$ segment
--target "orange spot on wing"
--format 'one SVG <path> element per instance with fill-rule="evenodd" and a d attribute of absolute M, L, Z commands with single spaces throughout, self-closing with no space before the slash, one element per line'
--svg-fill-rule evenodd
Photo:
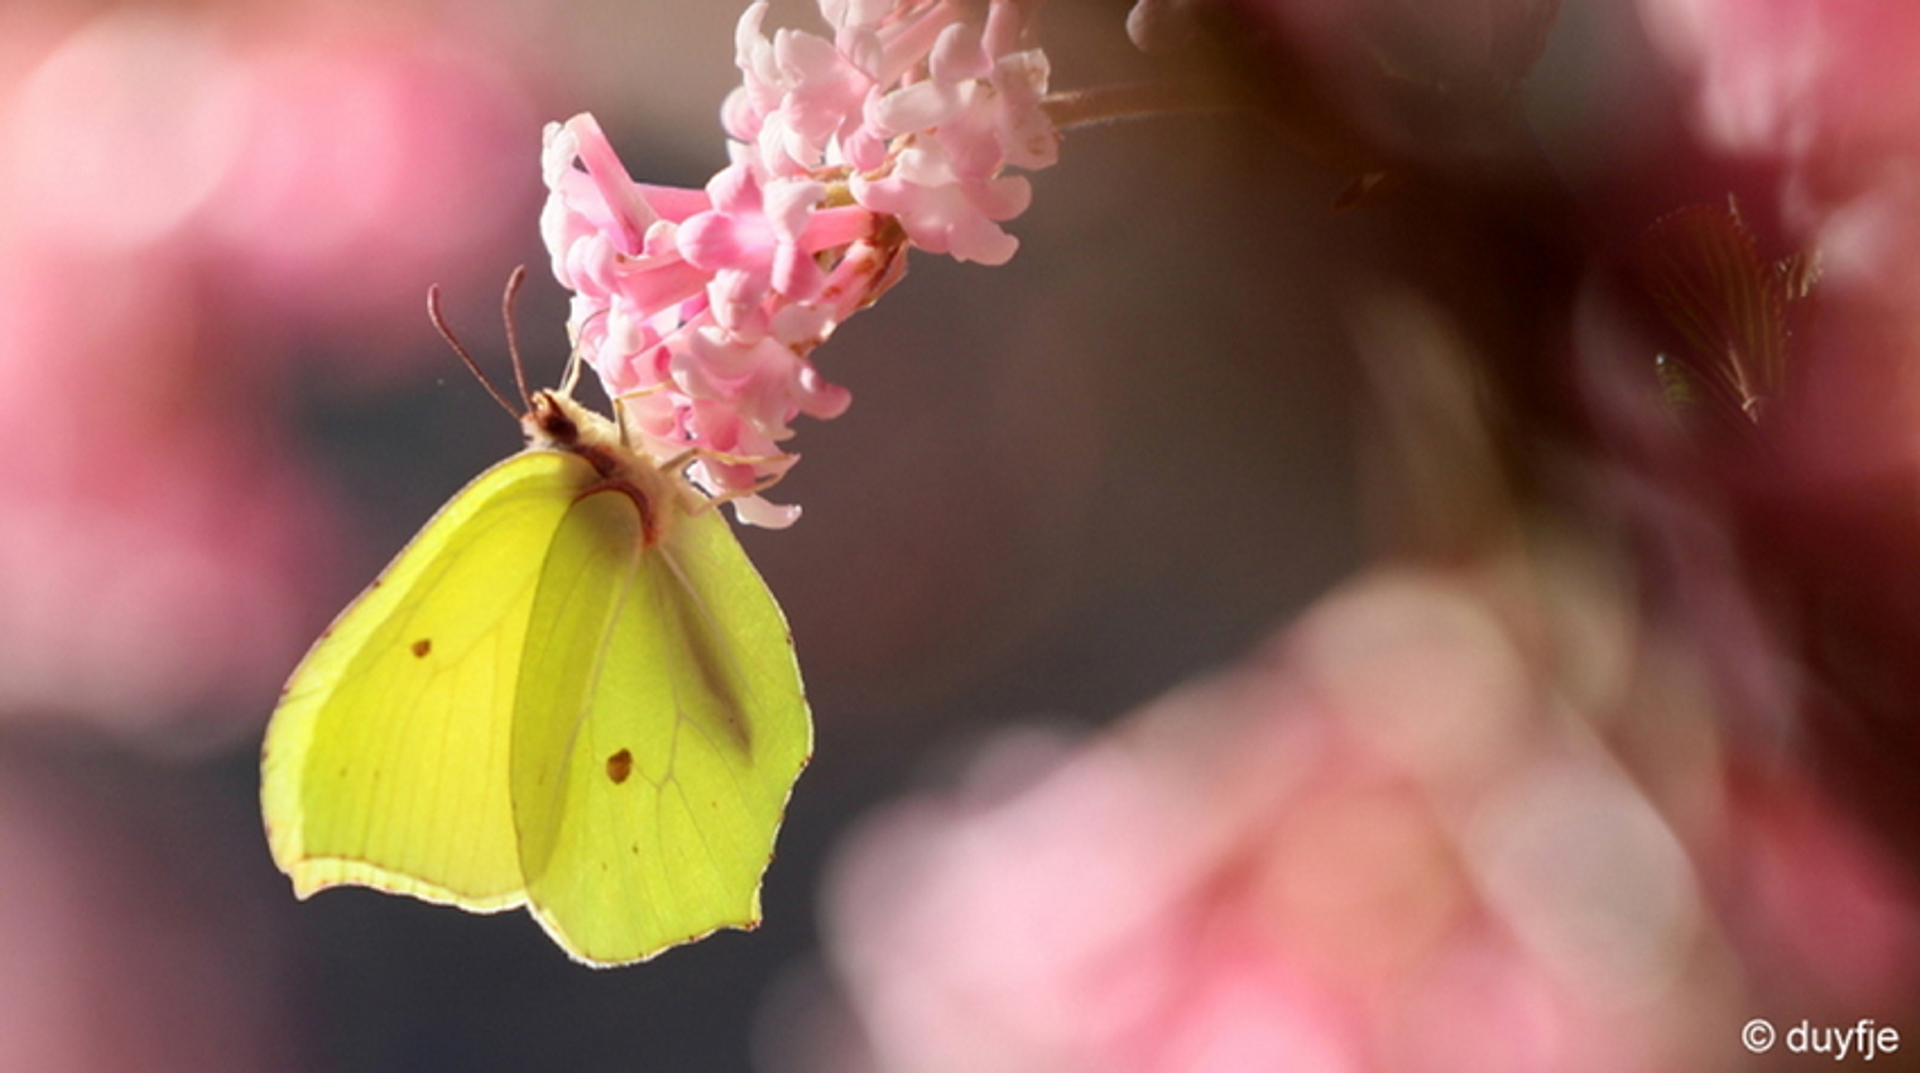
<path fill-rule="evenodd" d="M 623 748 L 609 757 L 606 763 L 608 777 L 614 784 L 622 784 L 630 777 L 633 767 L 632 753 L 627 749 Z"/>

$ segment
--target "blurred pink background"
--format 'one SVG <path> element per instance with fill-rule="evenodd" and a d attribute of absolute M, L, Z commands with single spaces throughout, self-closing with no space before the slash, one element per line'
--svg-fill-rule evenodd
<path fill-rule="evenodd" d="M 592 109 L 639 180 L 696 186 L 726 161 L 717 109 L 734 81 L 732 5 L 279 2 L 0 8 L 0 502 L 0 1070 L 645 1068 L 786 1071 L 1507 1071 L 1785 1069 L 1829 1059 L 1742 1047 L 1745 1023 L 1895 1026 L 1903 1069 L 1920 1050 L 1915 998 L 1920 527 L 1916 406 L 1916 16 L 1896 0 L 1662 0 L 1572 6 L 1537 0 L 1215 0 L 1143 5 L 1128 22 L 1128 5 L 1054 0 L 1041 21 L 1057 90 L 1148 78 L 1188 80 L 1238 107 L 1069 131 L 1003 269 L 917 259 L 908 279 L 815 356 L 856 401 L 843 419 L 803 425 L 785 494 L 808 511 L 794 530 L 742 536 L 792 620 L 820 731 L 765 890 L 767 922 L 613 974 L 573 967 L 521 913 L 484 919 L 354 890 L 295 904 L 257 829 L 255 751 L 280 682 L 322 626 L 461 482 L 518 446 L 516 432 L 431 333 L 422 298 L 438 282 L 457 330 L 493 369 L 506 367 L 497 295 L 515 263 L 535 268 L 519 318 L 536 381 L 560 376 L 566 299 L 539 268 L 540 125 Z M 1636 237 L 1675 209 L 1730 204 L 1766 263 L 1818 250 L 1821 282 L 1790 320 L 1788 381 L 1760 419 L 1700 420 L 1663 402 L 1654 356 L 1684 353 L 1634 270 Z M 768 22 L 819 31 L 812 4 L 787 2 Z"/>

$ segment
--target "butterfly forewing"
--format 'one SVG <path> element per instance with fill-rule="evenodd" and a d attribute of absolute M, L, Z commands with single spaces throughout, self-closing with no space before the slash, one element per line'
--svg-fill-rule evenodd
<path fill-rule="evenodd" d="M 274 858 L 302 896 L 329 886 L 354 883 L 485 911 L 521 903 L 524 889 L 507 788 L 509 738 L 520 655 L 546 549 L 593 469 L 577 457 L 546 451 L 522 453 L 488 470 L 454 497 L 318 641 L 291 679 L 268 732 L 263 765 L 263 808 Z"/>

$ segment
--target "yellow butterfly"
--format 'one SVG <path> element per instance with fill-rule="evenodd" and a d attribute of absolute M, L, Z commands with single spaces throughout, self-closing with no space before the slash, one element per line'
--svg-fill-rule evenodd
<path fill-rule="evenodd" d="M 812 727 L 786 620 L 717 509 L 676 472 L 629 448 L 614 422 L 579 405 L 563 390 L 526 393 L 516 347 L 527 447 L 462 488 L 322 635 L 288 681 L 265 737 L 261 799 L 271 853 L 301 899 L 333 885 L 361 885 L 485 913 L 525 905 L 571 956 L 597 967 L 635 962 L 725 927 L 752 928 L 760 921 L 759 888 L 792 787 L 812 752 Z"/>

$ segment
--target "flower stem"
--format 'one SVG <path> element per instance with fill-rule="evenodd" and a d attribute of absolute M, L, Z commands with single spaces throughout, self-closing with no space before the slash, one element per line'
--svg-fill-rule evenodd
<path fill-rule="evenodd" d="M 1060 131 L 1083 127 L 1186 112 L 1231 110 L 1245 105 L 1218 87 L 1197 81 L 1154 81 L 1116 84 L 1049 94 L 1041 102 L 1041 107 Z"/>

